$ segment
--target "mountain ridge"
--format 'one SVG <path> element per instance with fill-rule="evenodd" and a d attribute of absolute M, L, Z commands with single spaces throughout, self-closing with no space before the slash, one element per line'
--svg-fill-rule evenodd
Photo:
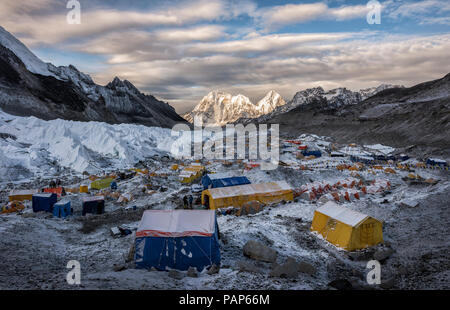
<path fill-rule="evenodd" d="M 135 123 L 149 126 L 170 127 L 179 122 L 187 122 L 176 113 L 174 108 L 167 103 L 159 100 L 153 96 L 141 93 L 131 82 L 121 80 L 117 77 L 105 86 L 97 85 L 89 75 L 79 71 L 74 65 L 57 67 L 50 63 L 45 63 L 32 53 L 25 45 L 0 26 L 0 107 L 6 112 L 14 115 L 25 116 L 35 116 L 47 120 L 59 118 L 68 120 L 89 121 L 102 121 L 113 124 L 122 123 Z"/>
<path fill-rule="evenodd" d="M 267 93 L 257 104 L 252 103 L 249 98 L 241 94 L 234 95 L 218 90 L 214 90 L 204 96 L 191 112 L 184 114 L 183 116 L 188 122 L 193 122 L 195 116 L 201 116 L 204 123 L 221 126 L 233 122 L 242 117 L 255 118 L 266 113 L 270 113 L 274 109 L 285 104 L 284 99 L 276 92 L 272 90 Z"/>

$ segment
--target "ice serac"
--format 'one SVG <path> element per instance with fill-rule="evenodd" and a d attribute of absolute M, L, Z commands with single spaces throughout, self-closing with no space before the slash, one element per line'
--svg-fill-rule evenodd
<path fill-rule="evenodd" d="M 203 120 L 203 123 L 221 126 L 235 121 L 241 118 L 247 118 L 252 119 L 271 112 L 276 108 L 286 103 L 281 96 L 274 91 L 270 91 L 266 96 L 255 105 L 251 102 L 249 98 L 241 94 L 234 96 L 230 94 L 216 90 L 211 92 L 202 99 L 192 112 L 185 114 L 184 118 L 190 122 L 194 122 L 194 117 L 201 116 Z"/>
<path fill-rule="evenodd" d="M 10 114 L 21 116 L 34 116 L 47 120 L 60 118 L 68 120 L 87 121 L 101 121 L 113 124 L 122 123 L 135 123 L 150 126 L 171 127 L 178 122 L 185 122 L 170 105 L 157 99 L 153 96 L 141 93 L 132 83 L 126 80 L 122 81 L 117 77 L 106 86 L 97 85 L 88 74 L 81 72 L 73 65 L 57 67 L 49 63 L 44 63 L 37 57 L 22 43 L 0 26 L 0 108 Z"/>

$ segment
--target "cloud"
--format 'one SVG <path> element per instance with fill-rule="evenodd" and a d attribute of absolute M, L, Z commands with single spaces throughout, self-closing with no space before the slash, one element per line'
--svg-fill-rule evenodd
<path fill-rule="evenodd" d="M 163 1 L 149 5 L 144 1 L 133 1 L 125 10 L 111 5 L 124 2 L 93 0 L 82 6 L 82 25 L 67 25 L 65 1 L 55 0 L 36 0 L 32 1 L 0 0 L 0 18 L 2 25 L 32 47 L 45 47 L 67 52 L 67 57 L 75 54 L 73 64 L 87 64 L 83 57 L 95 55 L 94 59 L 105 59 L 90 72 L 97 83 L 106 84 L 115 76 L 130 80 L 139 88 L 171 103 L 180 113 L 191 109 L 205 94 L 214 89 L 220 89 L 234 94 L 241 93 L 248 96 L 255 102 L 272 89 L 281 93 L 287 101 L 298 91 L 310 87 L 322 86 L 326 89 L 343 86 L 355 89 L 386 83 L 410 85 L 448 73 L 449 34 L 433 35 L 390 35 L 388 31 L 368 31 L 369 27 L 356 29 L 349 32 L 334 32 L 294 33 L 286 26 L 314 21 L 341 21 L 361 18 L 364 24 L 368 9 L 363 1 L 360 5 L 349 5 L 341 0 L 259 7 L 254 1 L 223 0 Z M 449 1 L 427 0 L 412 2 L 388 0 L 382 3 L 383 14 L 399 23 L 402 18 L 416 18 L 418 25 L 433 24 L 448 25 Z M 282 28 L 283 33 L 273 33 Z"/>
<path fill-rule="evenodd" d="M 296 92 L 309 87 L 321 86 L 325 88 L 346 87 L 357 89 L 386 83 L 403 84 L 407 86 L 446 74 L 450 44 L 450 35 L 442 35 L 423 37 L 377 35 L 369 33 L 352 41 L 346 39 L 353 34 L 348 34 L 339 38 L 329 34 L 328 38 L 320 41 L 308 40 L 297 34 L 282 36 L 268 35 L 269 39 L 264 36 L 235 43 L 239 49 L 246 46 L 258 49 L 260 56 L 250 59 L 243 53 L 236 53 L 231 50 L 223 50 L 223 42 L 208 43 L 210 53 L 199 54 L 195 57 L 188 56 L 163 60 L 150 60 L 113 65 L 109 70 L 93 76 L 97 79 L 106 82 L 116 75 L 134 82 L 139 87 L 169 101 L 180 113 L 189 110 L 207 93 L 213 89 L 219 89 L 236 94 L 243 93 L 256 101 L 264 96 L 269 90 L 273 89 L 281 93 L 285 99 L 290 100 Z M 256 48 L 251 43 L 260 41 L 271 41 L 273 46 L 262 44 Z M 304 44 L 286 44 L 286 37 Z M 220 54 L 215 50 L 222 50 Z"/>
<path fill-rule="evenodd" d="M 399 4 L 393 4 L 394 8 L 389 12 L 389 17 L 396 19 L 404 17 L 411 18 L 422 18 L 426 15 L 432 13 L 445 13 L 450 11 L 450 3 L 446 0 L 423 0 L 425 1 L 413 2 L 402 2 Z"/>
<path fill-rule="evenodd" d="M 88 10 L 82 10 L 80 25 L 69 25 L 66 21 L 66 15 L 69 11 L 64 7 L 56 6 L 57 12 L 45 15 L 27 14 L 36 6 L 29 6 L 29 10 L 22 11 L 9 0 L 4 1 L 8 1 L 8 5 L 4 4 L 0 12 L 0 19 L 5 28 L 14 33 L 19 33 L 27 44 L 31 45 L 38 44 L 54 44 L 66 41 L 75 41 L 81 38 L 91 37 L 125 29 L 144 29 L 161 27 L 186 26 L 201 22 L 220 20 L 226 20 L 243 14 L 248 10 L 252 10 L 252 6 L 248 4 L 241 6 L 219 0 L 208 0 L 186 1 L 173 7 L 161 8 L 150 11 L 117 10 L 110 8 L 96 8 Z M 37 0 L 43 5 L 52 3 L 52 0 Z"/>
<path fill-rule="evenodd" d="M 259 19 L 259 23 L 266 29 L 266 31 L 288 25 L 304 23 L 314 20 L 335 20 L 339 21 L 365 17 L 369 9 L 364 5 L 344 5 L 337 8 L 330 8 L 327 4 L 320 2 L 316 3 L 302 4 L 289 4 L 262 9 L 255 13 L 255 17 Z"/>

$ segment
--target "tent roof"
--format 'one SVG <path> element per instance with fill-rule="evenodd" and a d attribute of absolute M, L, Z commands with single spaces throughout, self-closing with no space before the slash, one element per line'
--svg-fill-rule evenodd
<path fill-rule="evenodd" d="M 283 191 L 287 191 L 292 190 L 291 186 L 287 182 L 283 181 L 278 181 L 274 182 L 257 184 L 250 184 L 234 186 L 218 188 L 208 189 L 213 199 L 231 197 L 247 195 L 260 194 L 271 193 Z"/>
<path fill-rule="evenodd" d="M 10 196 L 15 196 L 26 195 L 30 195 L 35 194 L 39 191 L 35 190 L 14 190 L 10 192 Z"/>
<path fill-rule="evenodd" d="M 353 227 L 357 225 L 364 220 L 369 217 L 369 216 L 359 212 L 348 209 L 333 202 L 329 201 L 324 205 L 316 210 L 317 211 L 345 224 L 349 225 Z"/>
<path fill-rule="evenodd" d="M 104 196 L 93 196 L 91 197 L 83 197 L 82 200 L 84 202 L 99 201 L 104 200 Z"/>
<path fill-rule="evenodd" d="M 234 174 L 229 172 L 225 172 L 223 173 L 219 173 L 207 174 L 206 176 L 210 178 L 212 180 L 224 179 L 233 178 L 243 177 L 247 178 L 244 176 L 238 175 L 234 175 Z"/>
<path fill-rule="evenodd" d="M 57 195 L 53 193 L 40 193 L 38 194 L 33 194 L 33 197 L 37 197 L 48 198 L 52 197 L 52 195 Z"/>
<path fill-rule="evenodd" d="M 146 210 L 143 215 L 136 234 L 137 237 L 151 236 L 154 237 L 173 237 L 196 236 L 211 236 L 215 231 L 215 214 L 214 210 Z"/>
<path fill-rule="evenodd" d="M 55 202 L 55 206 L 62 206 L 66 205 L 70 203 L 70 200 L 62 200 L 60 201 L 56 203 Z"/>

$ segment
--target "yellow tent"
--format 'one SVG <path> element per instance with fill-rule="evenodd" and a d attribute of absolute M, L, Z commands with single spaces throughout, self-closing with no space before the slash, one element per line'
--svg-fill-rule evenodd
<path fill-rule="evenodd" d="M 323 236 L 326 240 L 335 245 L 348 251 L 366 248 L 383 242 L 382 222 L 365 214 L 348 209 L 330 201 L 315 211 L 311 229 L 311 231 L 316 232 Z"/>
<path fill-rule="evenodd" d="M 279 202 L 283 200 L 288 201 L 293 201 L 293 191 L 290 185 L 283 181 L 258 184 L 251 184 L 210 189 L 202 191 L 202 204 L 209 206 L 210 209 L 216 209 L 231 206 L 239 207 L 250 201 L 257 201 L 264 204 Z"/>
<path fill-rule="evenodd" d="M 88 193 L 89 189 L 88 191 L 88 186 L 86 185 L 80 185 L 79 192 L 82 193 Z"/>
<path fill-rule="evenodd" d="M 115 180 L 111 178 L 107 178 L 103 179 L 97 180 L 93 182 L 92 181 L 91 186 L 90 184 L 91 189 L 96 189 L 98 190 L 106 188 L 110 186 L 110 184 Z"/>
<path fill-rule="evenodd" d="M 28 200 L 32 200 L 32 196 L 38 192 L 37 190 L 19 190 L 15 191 L 11 191 L 9 196 L 9 200 L 10 202 L 15 201 L 21 201 Z"/>
<path fill-rule="evenodd" d="M 199 164 L 195 163 L 194 163 L 187 167 L 186 167 L 180 172 L 179 179 L 181 183 L 190 183 L 194 181 L 202 176 L 204 171 L 205 171 L 205 167 Z"/>

